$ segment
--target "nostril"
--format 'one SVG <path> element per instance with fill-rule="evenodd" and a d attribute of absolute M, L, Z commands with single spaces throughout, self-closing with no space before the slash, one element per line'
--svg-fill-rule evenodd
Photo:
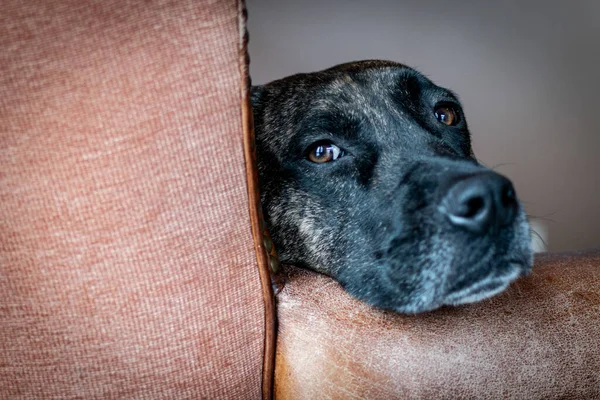
<path fill-rule="evenodd" d="M 466 211 L 462 217 L 467 218 L 474 218 L 484 210 L 485 206 L 485 201 L 483 197 L 479 196 L 467 200 L 465 210 Z"/>
<path fill-rule="evenodd" d="M 484 228 L 490 218 L 492 211 L 492 200 L 488 194 L 484 191 L 480 185 L 468 185 L 468 188 L 459 188 L 447 198 L 446 207 L 446 212 L 451 221 L 454 225 L 474 230 L 479 230 Z"/>
<path fill-rule="evenodd" d="M 511 182 L 507 180 L 501 191 L 500 200 L 501 205 L 498 211 L 498 216 L 500 225 L 503 226 L 510 224 L 514 220 L 516 216 L 518 207 L 518 203 L 515 191 L 513 186 Z"/>
<path fill-rule="evenodd" d="M 516 202 L 516 195 L 513 188 L 511 184 L 508 184 L 503 187 L 501 198 L 502 204 L 505 206 L 509 206 Z"/>

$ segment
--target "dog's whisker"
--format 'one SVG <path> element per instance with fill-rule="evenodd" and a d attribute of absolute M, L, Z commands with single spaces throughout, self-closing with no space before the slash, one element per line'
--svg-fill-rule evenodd
<path fill-rule="evenodd" d="M 556 221 L 547 217 L 547 216 L 539 216 L 530 214 L 526 214 L 527 219 L 530 220 L 540 220 L 553 223 L 556 223 Z M 552 213 L 547 215 L 550 216 L 554 215 L 556 213 Z"/>
<path fill-rule="evenodd" d="M 531 228 L 530 231 L 530 233 L 536 237 L 543 243 L 544 247 L 544 248 L 548 248 L 548 244 L 547 243 L 544 239 L 541 234 L 538 233 L 535 229 Z"/>
<path fill-rule="evenodd" d="M 491 167 L 489 167 L 490 169 L 495 171 L 503 167 L 507 166 L 518 165 L 515 163 L 499 163 L 501 164 L 497 164 Z"/>

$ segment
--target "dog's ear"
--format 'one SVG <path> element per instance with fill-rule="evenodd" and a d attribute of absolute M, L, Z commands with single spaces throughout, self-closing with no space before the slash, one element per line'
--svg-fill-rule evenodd
<path fill-rule="evenodd" d="M 257 86 L 252 86 L 251 89 L 251 100 L 252 106 L 256 108 L 260 103 L 260 100 L 264 91 L 264 87 L 263 85 L 259 85 Z"/>

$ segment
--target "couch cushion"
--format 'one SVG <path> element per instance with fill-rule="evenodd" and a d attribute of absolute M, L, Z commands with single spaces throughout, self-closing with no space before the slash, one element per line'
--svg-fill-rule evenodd
<path fill-rule="evenodd" d="M 82 1 L 4 0 L 0 23 L 0 398 L 260 398 L 265 330 L 265 308 L 250 225 L 242 139 L 241 96 L 243 85 L 240 5 L 235 1 L 145 1 L 129 0 Z"/>

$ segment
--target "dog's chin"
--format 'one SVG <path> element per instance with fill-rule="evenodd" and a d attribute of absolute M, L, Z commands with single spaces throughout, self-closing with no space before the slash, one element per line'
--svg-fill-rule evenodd
<path fill-rule="evenodd" d="M 484 278 L 466 287 L 451 291 L 443 300 L 443 305 L 450 305 L 454 306 L 459 305 L 477 302 L 494 296 L 502 292 L 514 281 L 521 276 L 527 274 L 529 270 L 529 266 L 515 262 L 511 262 L 508 269 L 502 273 L 495 272 Z"/>
<path fill-rule="evenodd" d="M 444 290 L 442 286 L 428 285 L 422 282 L 421 289 L 428 286 L 429 290 L 420 292 L 419 296 L 414 295 L 408 296 L 398 296 L 386 304 L 378 304 L 383 308 L 391 309 L 397 312 L 408 314 L 417 314 L 432 311 L 444 306 L 455 306 L 478 302 L 499 294 L 507 289 L 509 285 L 520 277 L 527 275 L 531 271 L 532 257 L 525 257 L 521 260 L 509 260 L 498 264 L 490 270 L 489 274 L 478 279 L 466 282 L 458 282 Z"/>

